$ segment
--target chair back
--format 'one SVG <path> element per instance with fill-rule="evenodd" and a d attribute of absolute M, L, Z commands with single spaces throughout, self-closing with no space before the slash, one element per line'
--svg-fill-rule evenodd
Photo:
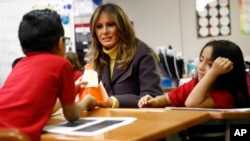
<path fill-rule="evenodd" d="M 3 129 L 0 129 L 0 141 L 30 141 L 29 137 L 25 134 L 17 129 L 11 128 L 7 128 Z"/>

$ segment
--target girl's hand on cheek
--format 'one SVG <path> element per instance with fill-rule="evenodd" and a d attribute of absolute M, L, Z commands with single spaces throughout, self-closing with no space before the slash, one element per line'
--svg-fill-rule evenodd
<path fill-rule="evenodd" d="M 218 59 L 217 57 L 213 63 L 211 70 L 213 71 L 215 75 L 219 75 L 224 74 L 232 70 L 233 68 L 233 63 L 227 58 L 222 57 L 218 57 Z"/>

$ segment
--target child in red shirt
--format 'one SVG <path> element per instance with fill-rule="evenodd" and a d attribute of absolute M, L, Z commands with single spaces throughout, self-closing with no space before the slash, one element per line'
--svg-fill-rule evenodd
<path fill-rule="evenodd" d="M 57 98 L 60 100 L 65 118 L 69 121 L 74 121 L 79 119 L 83 111 L 84 111 L 97 105 L 96 99 L 89 95 L 85 97 L 82 101 L 75 103 L 75 86 L 73 78 L 73 71 L 69 62 L 64 58 L 65 54 L 65 45 L 68 38 L 64 36 L 64 30 L 61 21 L 60 15 L 54 11 L 46 9 L 42 10 L 34 10 L 24 15 L 19 26 L 18 35 L 23 52 L 26 56 L 19 61 L 14 67 L 0 90 L 0 128 L 16 128 L 28 135 L 32 141 L 39 141 L 42 130 L 50 116 Z"/>
<path fill-rule="evenodd" d="M 186 107 L 216 108 L 234 108 L 249 107 L 250 103 L 247 85 L 243 54 L 242 53 L 240 47 L 234 43 L 230 41 L 224 40 L 214 40 L 209 42 L 202 48 L 199 59 L 199 62 L 197 66 L 197 77 L 186 83 L 178 87 L 167 94 L 162 95 L 154 98 L 151 96 L 147 95 L 141 98 L 138 103 L 138 107 L 163 107 L 167 106 Z"/>

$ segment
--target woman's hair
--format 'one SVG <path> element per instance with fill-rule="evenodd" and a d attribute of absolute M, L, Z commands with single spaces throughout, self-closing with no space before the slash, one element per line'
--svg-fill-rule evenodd
<path fill-rule="evenodd" d="M 33 10 L 24 15 L 18 29 L 18 35 L 22 49 L 25 54 L 28 52 L 39 51 L 51 51 L 53 47 L 57 44 L 60 37 L 64 36 L 64 30 L 61 22 L 61 18 L 59 14 L 55 11 L 48 9 L 45 9 L 41 10 Z"/>
<path fill-rule="evenodd" d="M 99 74 L 102 72 L 103 66 L 104 66 L 106 62 L 104 60 L 104 52 L 103 52 L 101 43 L 98 40 L 97 36 L 95 32 L 96 24 L 97 19 L 99 18 L 100 14 L 105 13 L 109 15 L 112 19 L 118 28 L 119 32 L 119 44 L 117 54 L 117 63 L 119 64 L 118 68 L 126 69 L 132 60 L 137 50 L 137 46 L 140 40 L 136 38 L 132 23 L 131 22 L 126 14 L 123 10 L 122 8 L 115 4 L 110 3 L 106 3 L 97 7 L 92 16 L 90 20 L 90 30 L 92 37 L 92 43 L 88 52 L 87 55 L 89 62 L 93 63 L 95 68 Z"/>
<path fill-rule="evenodd" d="M 216 90 L 228 90 L 232 93 L 234 98 L 235 98 L 235 106 L 239 108 L 242 107 L 250 107 L 250 96 L 248 92 L 248 88 L 247 85 L 245 67 L 244 62 L 244 58 L 241 50 L 239 46 L 232 42 L 227 40 L 213 40 L 209 42 L 208 42 L 202 49 L 200 53 L 200 57 L 205 47 L 212 47 L 212 53 L 211 58 L 213 61 L 218 57 L 223 57 L 227 58 L 232 61 L 233 65 L 233 69 L 230 72 L 220 75 L 216 80 L 213 87 Z"/>
<path fill-rule="evenodd" d="M 65 57 L 69 60 L 74 71 L 81 70 L 82 72 L 83 68 L 83 67 L 79 61 L 78 55 L 76 53 L 72 52 L 67 52 Z"/>

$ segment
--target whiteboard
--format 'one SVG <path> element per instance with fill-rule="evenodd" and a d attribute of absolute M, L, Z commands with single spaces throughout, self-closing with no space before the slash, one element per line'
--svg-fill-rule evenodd
<path fill-rule="evenodd" d="M 70 37 L 71 39 L 71 44 L 65 48 L 70 49 L 73 51 L 75 50 L 75 42 L 74 21 L 73 0 L 17 0 L 1 0 L 0 3 L 0 59 L 0 87 L 2 86 L 6 78 L 11 70 L 11 65 L 14 60 L 19 57 L 24 56 L 24 54 L 22 53 L 18 38 L 18 27 L 23 15 L 33 9 L 42 9 L 48 7 L 55 10 L 62 16 L 67 16 L 69 21 L 62 22 L 65 32 L 65 36 Z"/>

